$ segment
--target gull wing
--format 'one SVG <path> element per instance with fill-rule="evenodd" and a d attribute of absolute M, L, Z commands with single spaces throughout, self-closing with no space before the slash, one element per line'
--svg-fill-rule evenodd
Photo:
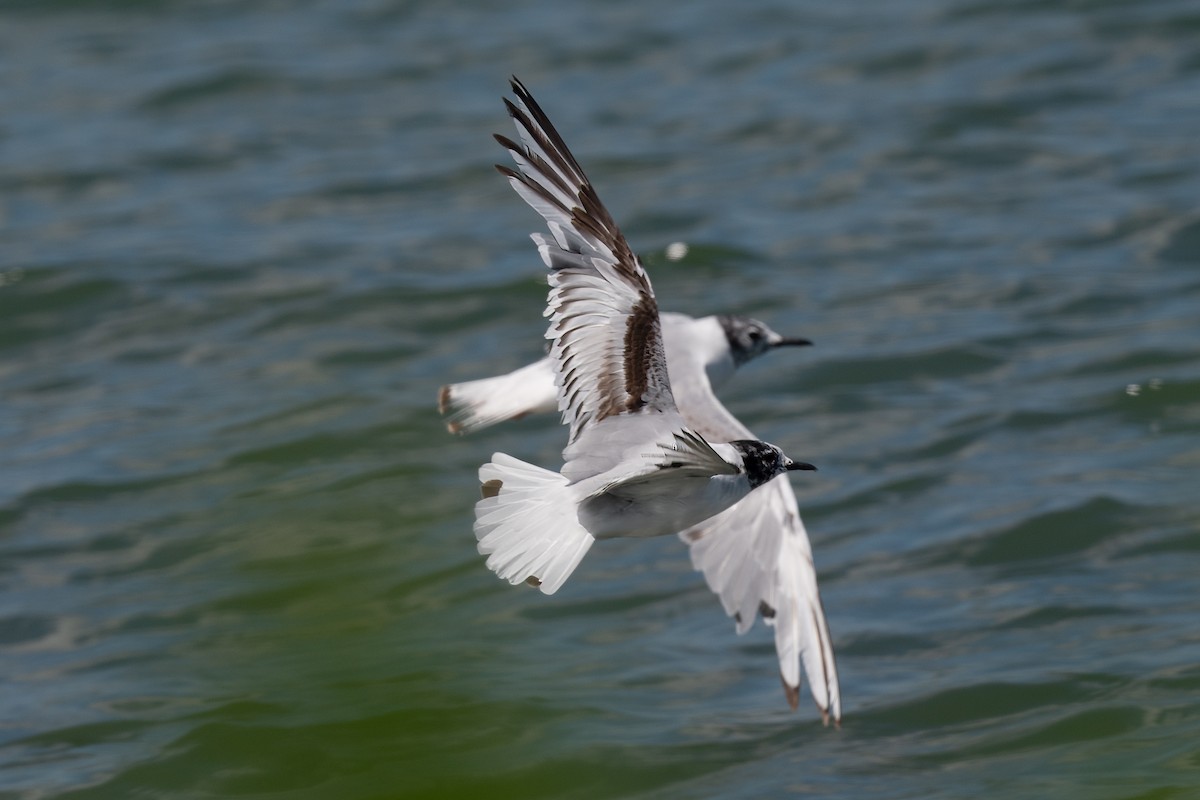
<path fill-rule="evenodd" d="M 801 664 L 808 677 L 810 691 L 824 719 L 840 720 L 840 691 L 831 640 L 819 594 L 810 543 L 800 515 L 796 498 L 786 475 L 781 475 L 754 491 L 731 508 L 679 534 L 689 546 L 693 567 L 703 573 L 711 590 L 718 595 L 727 614 L 735 619 L 738 634 L 747 632 L 760 612 L 766 624 L 773 626 L 783 689 L 792 708 L 798 706 Z M 726 409 L 706 386 L 690 386 L 680 397 L 680 410 L 688 424 L 713 442 L 757 438 Z"/>
<path fill-rule="evenodd" d="M 673 434 L 673 443 L 669 445 L 660 445 L 661 457 L 655 462 L 657 469 L 670 470 L 678 470 L 702 476 L 711 476 L 723 474 L 732 475 L 740 474 L 739 468 L 725 460 L 703 437 L 693 431 L 685 430 Z"/>
<path fill-rule="evenodd" d="M 644 466 L 639 470 L 604 485 L 595 491 L 595 495 L 607 493 L 620 494 L 622 489 L 675 477 L 710 477 L 716 475 L 737 475 L 740 469 L 724 459 L 704 438 L 692 431 L 684 429 L 672 433 L 672 443 L 658 442 L 658 452 L 645 454 Z"/>
<path fill-rule="evenodd" d="M 811 693 L 824 718 L 840 719 L 840 693 L 832 646 L 818 590 L 811 549 L 787 476 L 779 476 L 723 513 L 679 534 L 689 546 L 693 566 L 704 574 L 710 589 L 718 595 L 727 614 L 735 619 L 738 634 L 746 633 L 759 613 L 774 630 L 781 678 L 791 708 L 798 706 L 801 664 L 807 675 Z"/>
<path fill-rule="evenodd" d="M 570 442 L 575 442 L 586 429 L 610 417 L 676 410 L 669 383 L 656 301 L 648 276 L 560 135 L 523 85 L 514 77 L 511 82 L 518 103 L 504 99 L 522 142 L 518 143 L 499 134 L 495 138 L 511 155 L 518 169 L 497 165 L 521 197 L 544 218 L 551 236 L 538 233 L 531 235 L 550 271 L 548 304 L 550 357 L 555 367 L 559 409 L 570 428 Z"/>

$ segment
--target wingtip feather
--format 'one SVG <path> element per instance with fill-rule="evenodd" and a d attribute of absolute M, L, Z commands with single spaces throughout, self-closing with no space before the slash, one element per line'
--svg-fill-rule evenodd
<path fill-rule="evenodd" d="M 781 673 L 780 678 L 787 702 L 791 710 L 794 711 L 798 710 L 800 689 L 798 685 L 794 686 L 788 683 L 787 679 Z"/>

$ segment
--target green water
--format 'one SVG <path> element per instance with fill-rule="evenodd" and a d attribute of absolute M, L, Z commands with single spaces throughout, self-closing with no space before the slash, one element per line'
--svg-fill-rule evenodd
<path fill-rule="evenodd" d="M 1200 798 L 1200 211 L 1200 17 L 1190 2 L 1019 4 L 985 2 L 605 4 L 217 3 L 0 2 L 0 685 L 0 798 L 744 798 Z M 530 419 L 463 439 L 446 436 L 433 404 L 439 384 L 510 370 L 540 355 L 545 281 L 528 235 L 538 221 L 490 166 L 504 157 L 489 134 L 510 131 L 499 97 L 516 72 L 553 116 L 650 271 L 663 308 L 696 314 L 742 311 L 817 344 L 752 364 L 722 396 L 751 429 L 821 468 L 793 481 L 811 538 L 841 677 L 844 724 L 826 730 L 808 701 L 791 713 L 778 684 L 771 634 L 760 625 L 740 639 L 675 539 L 600 543 L 555 597 L 508 586 L 484 569 L 471 529 L 477 467 L 498 450 L 553 467 L 564 437 L 553 421 Z M 678 263 L 663 254 L 676 240 L 691 247 Z"/>

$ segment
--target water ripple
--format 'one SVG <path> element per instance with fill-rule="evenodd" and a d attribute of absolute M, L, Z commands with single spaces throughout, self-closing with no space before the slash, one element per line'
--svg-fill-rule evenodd
<path fill-rule="evenodd" d="M 1195 474 L 1200 467 L 1198 146 L 1196 12 L 1187 2 L 1002 3 L 978 0 L 870 4 L 481 6 L 383 2 L 207 8 L 186 2 L 5 3 L 0 16 L 8 95 L 0 159 L 0 647 L 0 794 L 16 798 L 178 796 L 694 798 L 801 795 L 864 798 L 1191 797 L 1200 727 Z M 652 274 L 662 307 L 692 313 L 750 313 L 818 345 L 749 364 L 721 396 L 756 432 L 804 452 L 822 471 L 797 482 L 842 675 L 843 726 L 824 730 L 810 707 L 791 713 L 778 686 L 772 630 L 760 624 L 739 638 L 677 541 L 602 542 L 554 598 L 498 583 L 480 563 L 470 525 L 478 465 L 496 450 L 552 466 L 565 441 L 551 417 L 465 437 L 446 436 L 433 402 L 439 385 L 511 369 L 543 353 L 545 277 L 527 236 L 537 221 L 494 173 L 492 133 L 509 129 L 497 96 L 514 70 L 539 94 Z"/>

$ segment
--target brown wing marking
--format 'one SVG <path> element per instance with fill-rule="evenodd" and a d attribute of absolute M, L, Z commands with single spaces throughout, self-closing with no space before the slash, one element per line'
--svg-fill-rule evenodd
<path fill-rule="evenodd" d="M 646 396 L 652 380 L 651 372 L 659 326 L 657 306 L 652 296 L 642 292 L 627 318 L 624 342 L 624 357 L 623 386 L 617 386 L 618 376 L 614 372 L 601 376 L 599 387 L 600 395 L 608 399 L 606 404 L 597 410 L 596 422 L 620 414 L 639 410 L 646 405 Z"/>
<path fill-rule="evenodd" d="M 625 389 L 628 394 L 625 410 L 634 411 L 645 405 L 645 396 L 649 387 L 651 367 L 659 338 L 659 320 L 657 307 L 653 297 L 642 291 L 637 304 L 633 307 L 627 320 L 625 340 Z"/>

